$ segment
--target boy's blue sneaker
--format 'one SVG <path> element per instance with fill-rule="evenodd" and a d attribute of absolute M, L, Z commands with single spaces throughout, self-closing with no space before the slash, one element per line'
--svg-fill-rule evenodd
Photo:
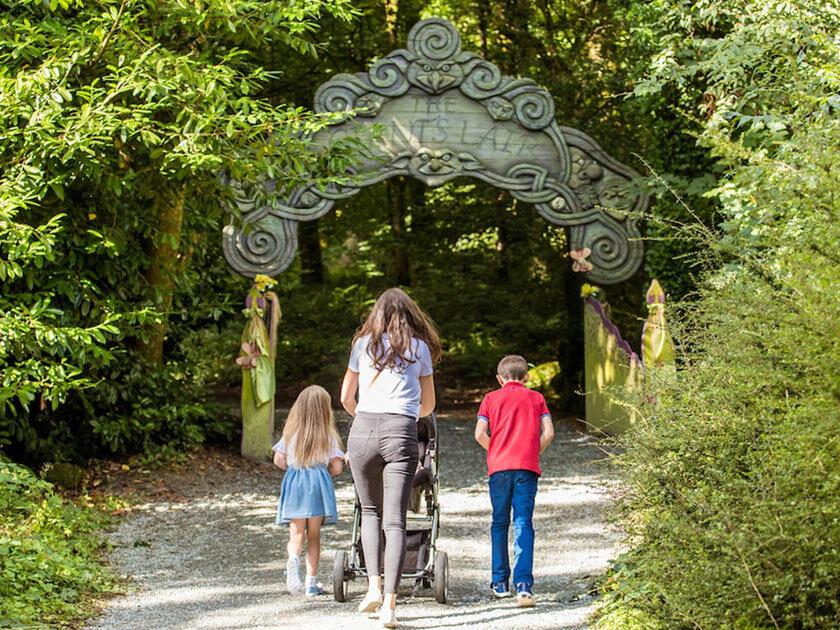
<path fill-rule="evenodd" d="M 505 582 L 499 582 L 491 584 L 491 589 L 494 597 L 499 598 L 504 598 L 512 596 L 508 584 Z"/>
<path fill-rule="evenodd" d="M 307 597 L 313 597 L 325 594 L 324 593 L 323 585 L 320 582 L 315 584 L 309 585 L 306 586 L 305 595 Z"/>
<path fill-rule="evenodd" d="M 516 586 L 518 605 L 522 607 L 531 607 L 535 605 L 534 597 L 531 592 L 531 585 L 524 583 L 518 583 Z"/>

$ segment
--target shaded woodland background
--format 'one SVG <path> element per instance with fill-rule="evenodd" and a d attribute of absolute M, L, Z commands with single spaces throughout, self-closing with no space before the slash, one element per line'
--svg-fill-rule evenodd
<path fill-rule="evenodd" d="M 164 1 L 0 0 L 0 543 L 0 626 L 72 620 L 92 591 L 109 587 L 95 534 L 114 505 L 94 506 L 81 469 L 80 494 L 70 502 L 41 478 L 50 462 L 93 464 L 106 456 L 153 463 L 184 457 L 209 440 L 235 441 L 237 426 L 230 414 L 241 375 L 235 364 L 247 281 L 228 270 L 219 245 L 224 216 L 218 171 L 227 167 L 236 178 L 282 177 L 292 185 L 318 172 L 324 182 L 341 176 L 360 148 L 352 139 L 316 155 L 296 135 L 326 124 L 308 109 L 317 86 L 336 72 L 363 71 L 371 60 L 402 44 L 415 21 L 436 14 L 455 23 L 468 50 L 478 51 L 508 74 L 532 77 L 554 94 L 558 121 L 588 133 L 617 159 L 638 169 L 651 196 L 644 267 L 633 279 L 605 290 L 615 320 L 630 343 L 637 344 L 644 288 L 656 276 L 669 294 L 679 370 L 673 381 L 655 382 L 656 399 L 614 394 L 638 411 L 638 422 L 620 441 L 621 492 L 616 514 L 629 548 L 601 581 L 601 630 L 698 628 L 743 630 L 836 628 L 840 617 L 840 439 L 840 284 L 840 8 L 835 0 L 448 0 Z M 277 370 L 282 402 L 313 381 L 336 392 L 353 332 L 377 293 L 387 286 L 403 285 L 440 324 L 445 351 L 436 379 L 447 403 L 467 401 L 493 385 L 492 367 L 503 352 L 518 351 L 535 363 L 557 359 L 562 371 L 552 385 L 555 415 L 579 411 L 582 363 L 580 277 L 572 273 L 564 235 L 505 194 L 464 180 L 430 192 L 411 181 L 391 180 L 353 198 L 319 221 L 301 225 L 299 257 L 276 286 L 283 309 Z"/>
<path fill-rule="evenodd" d="M 221 255 L 220 231 L 226 221 L 214 175 L 223 146 L 209 143 L 174 166 L 165 164 L 165 148 L 116 119 L 113 143 L 94 147 L 111 161 L 47 185 L 43 201 L 27 207 L 28 221 L 36 225 L 63 211 L 61 233 L 47 261 L 3 282 L 9 297 L 43 293 L 63 324 L 87 328 L 114 317 L 101 357 L 94 346 L 71 362 L 79 369 L 77 387 L 36 385 L 9 392 L 0 420 L 10 454 L 30 460 L 83 457 L 108 452 L 124 452 L 230 434 L 236 428 L 213 403 L 213 392 L 235 389 L 239 378 L 233 361 L 242 324 L 239 310 L 249 282 L 232 274 Z M 319 382 L 335 393 L 345 365 L 349 340 L 369 304 L 381 290 L 395 284 L 409 289 L 440 326 L 446 350 L 437 380 L 444 398 L 473 401 L 476 392 L 492 386 L 494 365 L 503 353 L 518 351 L 535 363 L 558 360 L 562 368 L 554 388 L 556 413 L 580 413 L 583 355 L 579 277 L 571 271 L 565 232 L 542 221 L 531 207 L 483 184 L 459 180 L 435 191 L 402 178 L 365 190 L 320 220 L 300 225 L 300 252 L 292 268 L 277 279 L 283 314 L 278 361 L 278 386 L 287 401 L 305 384 Z M 656 38 L 631 30 L 643 2 L 354 2 L 354 17 L 348 21 L 348 4 L 314 15 L 296 48 L 257 35 L 243 42 L 241 34 L 214 30 L 212 21 L 184 26 L 175 16 L 140 14 L 138 24 L 159 19 L 172 25 L 157 33 L 173 51 L 154 66 L 163 71 L 180 53 L 188 58 L 190 40 L 201 41 L 208 63 L 231 45 L 246 49 L 233 70 L 263 68 L 247 93 L 248 103 L 267 103 L 293 114 L 311 105 L 316 87 L 335 73 L 364 71 L 371 61 L 404 44 L 409 28 L 424 16 L 439 15 L 452 21 L 462 34 L 464 49 L 478 51 L 510 75 L 532 77 L 554 94 L 558 120 L 592 135 L 611 155 L 645 174 L 649 165 L 699 194 L 709 182 L 708 163 L 667 93 L 628 100 L 635 76 L 642 72 Z M 674 298 L 692 290 L 690 268 L 677 257 L 692 247 L 675 240 L 650 240 L 643 270 L 632 280 L 607 289 L 615 319 L 630 340 L 638 339 L 644 289 L 649 277 L 658 277 Z M 277 154 L 254 160 L 251 145 L 243 145 L 233 164 L 234 171 L 273 163 L 285 179 L 306 170 Z M 237 126 L 267 124 L 268 111 L 242 116 L 244 97 L 233 90 L 220 96 Z M 198 109 L 202 85 L 188 103 L 167 103 L 152 116 L 173 116 L 181 108 Z M 664 216 L 685 214 L 672 197 L 663 196 L 654 205 Z M 192 125 L 221 125 L 207 119 L 219 112 L 206 111 Z M 710 204 L 695 196 L 698 212 L 708 216 Z M 191 82 L 174 66 L 173 80 Z M 285 136 L 287 153 L 300 152 Z M 123 98 L 126 108 L 143 97 Z"/>

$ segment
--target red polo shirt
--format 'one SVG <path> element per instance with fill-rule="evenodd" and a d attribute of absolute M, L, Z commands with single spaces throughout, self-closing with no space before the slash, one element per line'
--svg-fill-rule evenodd
<path fill-rule="evenodd" d="M 490 443 L 487 455 L 488 475 L 499 471 L 520 469 L 529 470 L 541 475 L 539 463 L 539 448 L 541 429 L 541 419 L 546 416 L 551 417 L 544 398 L 539 392 L 527 388 L 521 383 L 513 381 L 506 383 L 503 387 L 486 395 L 482 401 L 477 417 L 490 423 Z"/>

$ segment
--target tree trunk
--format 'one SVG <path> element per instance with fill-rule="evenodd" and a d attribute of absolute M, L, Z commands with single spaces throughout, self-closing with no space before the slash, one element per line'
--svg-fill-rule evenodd
<path fill-rule="evenodd" d="M 393 231 L 395 243 L 393 251 L 393 258 L 395 266 L 395 285 L 411 286 L 410 268 L 406 222 L 405 218 L 406 212 L 406 191 L 407 183 L 403 176 L 395 179 L 391 179 L 386 182 L 387 195 L 391 216 L 391 226 Z"/>
<path fill-rule="evenodd" d="M 172 306 L 174 287 L 174 275 L 180 265 L 178 257 L 183 220 L 185 185 L 174 189 L 163 183 L 158 189 L 153 204 L 153 214 L 155 226 L 147 252 L 149 263 L 145 276 L 149 294 L 162 318 L 160 322 L 146 325 L 143 336 L 137 341 L 136 350 L 138 355 L 147 365 L 161 365 L 163 358 L 163 345 L 167 329 L 167 321 L 168 313 Z"/>
<path fill-rule="evenodd" d="M 508 225 L 509 218 L 507 209 L 504 203 L 506 196 L 506 192 L 502 190 L 497 192 L 494 204 L 497 223 L 498 235 L 497 247 L 498 257 L 498 273 L 500 280 L 505 281 L 509 280 L 511 276 L 510 269 L 510 256 L 509 245 L 511 240 L 511 236 Z"/>
<path fill-rule="evenodd" d="M 477 10 L 478 8 L 478 23 L 480 47 L 481 56 L 486 59 L 488 56 L 488 49 L 487 44 L 488 38 L 487 29 L 488 7 L 487 3 L 483 0 L 479 0 Z"/>
<path fill-rule="evenodd" d="M 324 276 L 321 242 L 320 241 L 319 220 L 298 222 L 298 238 L 302 269 L 302 283 L 308 285 L 323 284 Z"/>
<path fill-rule="evenodd" d="M 399 8 L 399 0 L 383 0 L 383 2 L 385 13 L 385 27 L 391 49 L 396 48 L 397 38 L 397 20 Z"/>
<path fill-rule="evenodd" d="M 584 410 L 584 398 L 575 393 L 585 391 L 584 374 L 584 343 L 583 301 L 579 296 L 582 282 L 579 275 L 571 270 L 568 264 L 564 272 L 564 305 L 568 319 L 568 329 L 570 333 L 562 350 L 563 354 L 561 358 L 563 387 L 569 394 L 566 412 L 583 418 Z"/>

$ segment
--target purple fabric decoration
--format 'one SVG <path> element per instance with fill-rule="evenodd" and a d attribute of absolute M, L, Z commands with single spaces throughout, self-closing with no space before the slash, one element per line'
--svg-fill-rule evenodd
<path fill-rule="evenodd" d="M 619 330 L 608 318 L 602 306 L 601 302 L 591 297 L 585 297 L 584 302 L 592 307 L 600 317 L 604 326 L 607 330 L 609 334 L 615 337 L 618 345 L 629 356 L 631 363 L 635 363 L 640 368 L 644 367 L 637 353 L 634 352 L 628 342 L 623 339 Z"/>
<path fill-rule="evenodd" d="M 259 296 L 257 299 L 257 307 L 261 309 L 265 309 L 265 300 L 263 296 Z M 246 296 L 245 305 L 246 309 L 250 309 L 252 306 L 252 297 L 250 294 Z"/>
<path fill-rule="evenodd" d="M 277 306 L 274 300 L 270 300 L 269 303 L 270 308 L 267 313 L 268 324 L 269 334 L 269 343 L 271 348 L 274 348 L 275 338 L 276 331 L 275 330 L 276 326 L 272 325 L 272 321 L 274 310 Z"/>

